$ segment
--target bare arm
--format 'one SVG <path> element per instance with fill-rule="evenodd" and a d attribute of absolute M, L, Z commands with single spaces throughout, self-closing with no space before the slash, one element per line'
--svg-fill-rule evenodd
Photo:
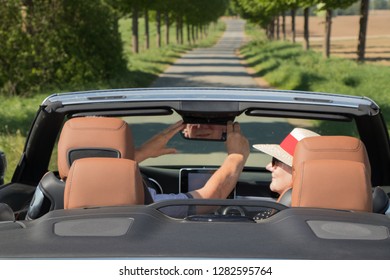
<path fill-rule="evenodd" d="M 227 135 L 226 146 L 228 154 L 227 157 L 221 166 L 208 181 L 203 188 L 190 192 L 191 195 L 195 198 L 218 199 L 225 199 L 231 192 L 234 188 L 242 171 L 242 170 L 249 155 L 249 142 L 241 133 L 240 127 L 238 123 L 228 123 L 227 128 Z"/>
<path fill-rule="evenodd" d="M 167 145 L 168 142 L 174 135 L 185 127 L 182 121 L 178 121 L 160 133 L 151 138 L 140 147 L 135 149 L 135 161 L 141 162 L 149 158 L 152 158 L 168 154 L 173 154 L 177 152 L 175 148 L 168 148 Z"/>

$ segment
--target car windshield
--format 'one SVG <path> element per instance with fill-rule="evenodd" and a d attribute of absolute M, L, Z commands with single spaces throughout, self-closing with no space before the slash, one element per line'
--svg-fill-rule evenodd
<path fill-rule="evenodd" d="M 242 132 L 248 139 L 251 146 L 255 144 L 279 144 L 291 131 L 295 127 L 304 127 L 316 132 L 321 135 L 346 135 L 359 137 L 354 121 L 348 122 L 332 121 L 284 118 L 249 116 L 243 114 L 234 120 L 240 123 Z M 226 157 L 226 151 L 224 141 L 194 140 L 185 139 L 179 133 L 170 140 L 168 146 L 178 149 L 178 153 L 173 155 L 166 155 L 155 158 L 148 159 L 141 163 L 141 166 L 220 166 Z M 128 122 L 132 129 L 135 144 L 137 147 L 170 125 L 182 119 L 179 115 L 174 114 L 167 116 L 155 116 L 127 117 L 123 118 Z M 246 167 L 265 167 L 270 161 L 271 157 L 252 148 L 251 153 L 246 163 Z"/>

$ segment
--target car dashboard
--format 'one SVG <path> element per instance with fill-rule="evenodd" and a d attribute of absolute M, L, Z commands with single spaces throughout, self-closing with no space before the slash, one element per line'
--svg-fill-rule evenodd
<path fill-rule="evenodd" d="M 144 177 L 146 184 L 151 188 L 155 189 L 156 193 L 162 194 L 171 193 L 176 193 L 192 191 L 202 187 L 207 180 L 218 167 L 191 167 L 177 168 L 173 167 L 141 166 L 140 169 Z M 270 191 L 269 186 L 271 179 L 271 174 L 270 172 L 260 168 L 249 169 L 242 172 L 238 181 L 234 189 L 227 199 L 252 198 L 268 198 L 273 199 L 277 198 L 277 194 Z"/>

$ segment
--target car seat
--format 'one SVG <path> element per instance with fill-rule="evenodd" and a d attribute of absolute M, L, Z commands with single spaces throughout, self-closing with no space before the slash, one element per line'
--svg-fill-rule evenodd
<path fill-rule="evenodd" d="M 138 164 L 134 161 L 126 159 L 110 158 L 83 158 L 74 161 L 70 169 L 66 182 L 64 196 L 64 209 L 81 208 L 108 206 L 118 206 L 140 204 L 144 204 L 144 190 L 141 175 L 138 168 Z"/>
<path fill-rule="evenodd" d="M 373 208 L 371 178 L 371 170 L 366 150 L 364 144 L 357 138 L 345 136 L 317 136 L 303 139 L 298 143 L 294 154 L 293 165 L 293 183 L 291 203 L 291 207 L 310 207 L 372 212 Z"/>
<path fill-rule="evenodd" d="M 59 138 L 58 147 L 58 163 L 59 179 L 53 172 L 49 172 L 44 175 L 37 187 L 27 213 L 26 219 L 35 219 L 52 210 L 64 208 L 64 195 L 65 183 L 71 166 L 74 161 L 81 158 L 100 157 L 134 159 L 134 148 L 131 130 L 126 122 L 118 118 L 100 117 L 78 117 L 67 120 L 64 125 Z M 144 191 L 145 199 L 145 203 L 151 203 L 152 199 L 148 191 Z"/>

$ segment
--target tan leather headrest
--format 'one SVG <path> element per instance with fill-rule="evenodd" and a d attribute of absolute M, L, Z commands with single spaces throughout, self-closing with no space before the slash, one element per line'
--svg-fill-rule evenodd
<path fill-rule="evenodd" d="M 74 161 L 70 170 L 68 178 L 66 182 L 64 196 L 64 209 L 79 208 L 97 207 L 104 206 L 119 206 L 140 204 L 144 204 L 144 191 L 142 179 L 137 162 L 126 159 L 104 158 L 85 158 Z"/>
<path fill-rule="evenodd" d="M 89 157 L 117 157 L 130 159 L 134 159 L 134 148 L 131 130 L 127 123 L 121 119 L 104 117 L 81 117 L 68 120 L 64 125 L 59 139 L 58 148 L 58 169 L 61 178 L 65 180 L 68 175 L 69 169 L 72 161 L 78 158 Z"/>
<path fill-rule="evenodd" d="M 312 159 L 336 159 L 356 161 L 364 163 L 371 174 L 371 170 L 369 161 L 365 146 L 358 138 L 347 136 L 316 136 L 311 138 L 303 139 L 298 142 L 294 155 L 293 165 L 298 166 L 300 162 Z"/>
<path fill-rule="evenodd" d="M 326 208 L 372 212 L 371 170 L 367 154 L 364 144 L 359 139 L 346 136 L 317 136 L 303 139 L 298 143 L 294 154 L 293 167 L 293 177 L 292 206 Z"/>

